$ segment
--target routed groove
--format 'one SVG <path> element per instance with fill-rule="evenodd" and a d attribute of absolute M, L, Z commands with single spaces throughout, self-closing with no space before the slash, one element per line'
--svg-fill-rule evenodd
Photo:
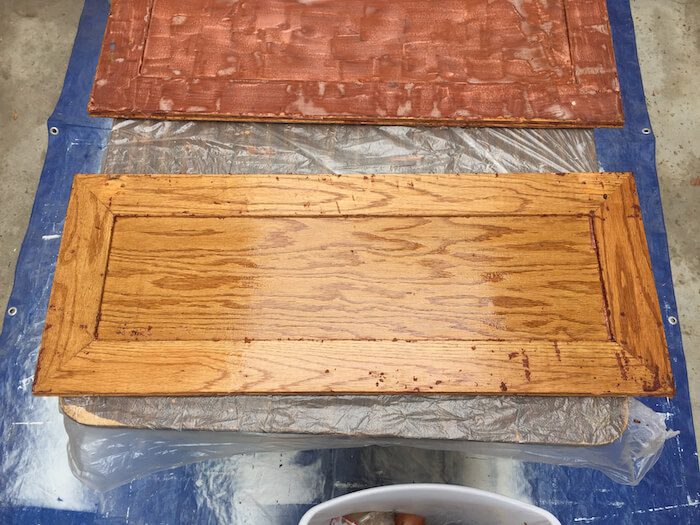
<path fill-rule="evenodd" d="M 623 173 L 581 174 L 324 175 L 78 175 L 74 183 L 36 376 L 36 394 L 179 395 L 243 393 L 379 393 L 419 392 L 555 395 L 668 395 L 674 392 L 667 351 L 632 175 Z"/>

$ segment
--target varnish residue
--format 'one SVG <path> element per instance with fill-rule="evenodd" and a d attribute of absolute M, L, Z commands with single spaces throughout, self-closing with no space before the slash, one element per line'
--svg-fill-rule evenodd
<path fill-rule="evenodd" d="M 90 111 L 143 117 L 164 112 L 174 115 L 238 119 L 377 121 L 400 123 L 405 119 L 451 123 L 480 122 L 540 125 L 558 121 L 579 125 L 616 125 L 623 121 L 609 29 L 602 0 L 513 1 L 441 0 L 438 9 L 432 0 L 392 0 L 322 1 L 274 0 L 243 2 L 204 2 L 197 0 L 114 0 L 105 39 L 115 44 L 103 51 L 90 104 Z"/>

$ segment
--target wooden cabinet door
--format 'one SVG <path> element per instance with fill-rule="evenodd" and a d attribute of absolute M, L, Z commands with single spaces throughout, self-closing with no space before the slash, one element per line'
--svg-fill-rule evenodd
<path fill-rule="evenodd" d="M 673 381 L 633 178 L 625 173 L 585 174 L 319 175 L 79 175 L 74 181 L 49 307 L 34 388 L 35 394 L 178 395 L 245 393 L 449 393 L 567 395 L 672 395 Z"/>
<path fill-rule="evenodd" d="M 313 0 L 259 0 L 235 1 L 209 0 L 113 0 L 89 108 L 91 113 L 99 116 L 404 124 L 543 126 L 621 126 L 623 117 L 609 24 L 604 0 Z"/>

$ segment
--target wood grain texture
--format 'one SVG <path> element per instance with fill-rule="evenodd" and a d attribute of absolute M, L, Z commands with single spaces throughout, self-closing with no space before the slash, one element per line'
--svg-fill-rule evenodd
<path fill-rule="evenodd" d="M 113 0 L 89 108 L 94 115 L 167 118 L 452 125 L 621 126 L 623 117 L 605 0 L 496 0 L 444 0 L 438 10 L 430 0 L 365 0 L 349 2 L 334 0 L 252 0 L 248 2 L 221 2 L 217 0 Z"/>
<path fill-rule="evenodd" d="M 615 192 L 628 176 L 620 173 L 579 173 L 573 174 L 399 174 L 365 175 L 278 175 L 262 174 L 229 176 L 203 175 L 87 175 L 80 177 L 100 201 L 107 203 L 112 212 L 120 216 L 167 216 L 180 215 L 189 217 L 282 216 L 308 217 L 333 216 L 431 216 L 459 217 L 477 215 L 586 215 L 599 207 L 604 197 Z"/>
<path fill-rule="evenodd" d="M 245 393 L 363 393 L 419 391 L 453 393 L 559 395 L 670 395 L 674 389 L 632 175 L 588 174 L 305 176 L 160 175 L 76 176 L 51 304 L 63 317 L 48 318 L 35 385 L 36 394 L 181 395 Z"/>
<path fill-rule="evenodd" d="M 98 331 L 98 339 L 174 340 L 263 339 L 291 338 L 320 339 L 505 339 L 608 340 L 598 264 L 587 219 L 569 216 L 530 217 L 526 222 L 520 217 L 495 217 L 229 218 L 119 218 L 115 224 Z"/>
<path fill-rule="evenodd" d="M 72 404 L 71 400 L 76 398 L 62 397 L 59 400 L 59 408 L 62 413 L 74 421 L 82 425 L 113 428 L 120 427 L 135 428 L 115 419 L 106 418 L 95 414 L 83 407 Z"/>
<path fill-rule="evenodd" d="M 631 356 L 626 364 L 624 379 L 616 356 L 621 350 L 615 342 L 578 342 L 574 343 L 465 341 L 265 341 L 95 341 L 58 372 L 55 379 L 61 384 L 58 392 L 49 387 L 43 394 L 77 395 L 86 393 L 86 385 L 90 385 L 90 393 L 97 395 L 211 395 L 233 392 L 244 392 L 253 394 L 314 392 L 325 393 L 451 393 L 548 395 L 577 394 L 585 391 L 587 395 L 636 395 L 641 384 L 653 385 L 655 375 L 640 359 Z"/>
<path fill-rule="evenodd" d="M 59 252 L 40 351 L 41 358 L 36 366 L 35 383 L 40 383 L 54 375 L 64 360 L 69 359 L 93 341 L 97 327 L 114 217 L 108 208 L 87 189 L 80 178 L 76 178 L 73 185 Z"/>
<path fill-rule="evenodd" d="M 639 257 L 640 253 L 648 253 L 641 209 L 637 201 L 634 179 L 630 177 L 604 203 L 594 222 L 603 278 L 604 282 L 613 284 L 605 287 L 610 323 L 610 327 L 615 340 L 621 345 L 620 358 L 625 363 L 631 354 L 646 363 L 654 373 L 654 382 L 644 386 L 648 391 L 670 390 L 674 388 L 670 359 L 667 349 L 663 322 L 660 315 L 660 308 L 649 257 Z"/>

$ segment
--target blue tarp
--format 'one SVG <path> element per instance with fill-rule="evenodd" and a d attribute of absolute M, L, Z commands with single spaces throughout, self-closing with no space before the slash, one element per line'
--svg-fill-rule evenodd
<path fill-rule="evenodd" d="M 80 485 L 71 477 L 62 444 L 63 429 L 47 423 L 46 413 L 57 410 L 56 401 L 31 397 L 31 377 L 34 369 L 72 176 L 79 172 L 98 172 L 112 121 L 88 117 L 85 110 L 109 8 L 107 0 L 86 0 L 61 97 L 47 127 L 58 129 L 58 134 L 49 134 L 49 145 L 28 229 L 17 264 L 14 286 L 9 305 L 18 309 L 15 316 L 6 315 L 0 342 L 0 411 L 0 461 L 0 523 L 213 523 L 226 521 L 215 501 L 245 498 L 245 488 L 239 484 L 222 494 L 206 487 L 195 465 L 153 474 L 99 496 Z M 657 411 L 668 413 L 668 427 L 680 430 L 680 435 L 666 443 L 661 459 L 638 487 L 617 485 L 598 471 L 526 463 L 523 473 L 533 502 L 553 512 L 564 523 L 700 523 L 700 479 L 680 327 L 666 322 L 666 330 L 678 394 L 672 399 L 647 399 L 643 401 Z M 655 141 L 646 108 L 628 0 L 608 0 L 626 120 L 625 128 L 596 130 L 596 143 L 600 165 L 605 171 L 631 171 L 635 173 L 660 302 L 665 317 L 677 316 L 655 161 Z M 391 480 L 378 471 L 371 475 L 359 469 L 359 449 L 330 451 L 311 451 L 280 460 L 280 477 L 286 469 L 313 462 L 329 479 L 320 485 L 315 501 L 286 503 L 284 498 L 272 499 L 265 515 L 241 517 L 243 523 L 294 523 L 311 504 L 365 486 L 381 484 Z"/>

